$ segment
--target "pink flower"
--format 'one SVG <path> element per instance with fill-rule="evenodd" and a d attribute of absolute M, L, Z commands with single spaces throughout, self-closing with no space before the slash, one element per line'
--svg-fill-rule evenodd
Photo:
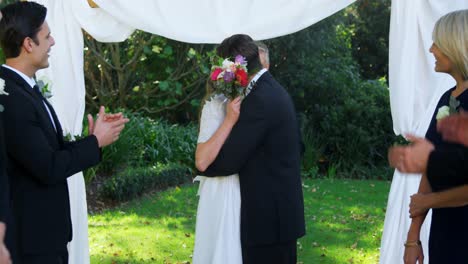
<path fill-rule="evenodd" d="M 211 76 L 211 80 L 214 81 L 216 81 L 218 79 L 218 75 L 222 72 L 222 69 L 221 68 L 217 68 L 212 72 Z"/>

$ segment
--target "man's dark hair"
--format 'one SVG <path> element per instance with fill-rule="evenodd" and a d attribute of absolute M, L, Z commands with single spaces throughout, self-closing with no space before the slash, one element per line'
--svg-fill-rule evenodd
<path fill-rule="evenodd" d="M 247 68 L 250 74 L 262 68 L 259 58 L 258 48 L 256 44 L 250 36 L 243 34 L 237 34 L 225 39 L 217 48 L 217 54 L 221 57 L 234 59 L 238 55 L 244 56 L 248 63 Z"/>
<path fill-rule="evenodd" d="M 37 34 L 40 30 L 46 18 L 47 10 L 44 6 L 33 2 L 16 2 L 11 4 L 10 4 L 1 9 L 2 17 L 0 21 L 0 44 L 6 58 L 14 58 L 19 56 L 20 54 L 21 47 L 25 38 L 30 37 L 38 46 L 39 44 Z"/>

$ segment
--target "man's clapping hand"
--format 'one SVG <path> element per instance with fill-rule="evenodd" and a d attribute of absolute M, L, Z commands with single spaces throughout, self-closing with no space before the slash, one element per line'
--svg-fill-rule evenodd
<path fill-rule="evenodd" d="M 119 136 L 121 132 L 124 128 L 129 119 L 124 117 L 122 113 L 110 114 L 105 114 L 105 109 L 102 105 L 99 112 L 98 117 L 95 122 L 94 119 L 91 115 L 88 115 L 88 131 L 91 136 L 91 134 L 95 135 L 98 141 L 99 147 L 103 147 L 109 145 L 118 140 Z"/>
<path fill-rule="evenodd" d="M 468 147 L 468 112 L 461 110 L 460 113 L 451 115 L 438 121 L 437 126 L 438 131 L 441 133 L 444 140 L 461 144 Z"/>

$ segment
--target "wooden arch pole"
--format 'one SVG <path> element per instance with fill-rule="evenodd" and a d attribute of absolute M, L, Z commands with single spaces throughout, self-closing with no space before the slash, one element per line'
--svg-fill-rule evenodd
<path fill-rule="evenodd" d="M 99 6 L 92 0 L 87 0 L 88 3 L 90 7 L 94 8 L 98 8 Z"/>

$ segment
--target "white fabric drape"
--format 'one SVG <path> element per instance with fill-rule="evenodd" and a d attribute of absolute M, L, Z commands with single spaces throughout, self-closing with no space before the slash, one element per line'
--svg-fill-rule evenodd
<path fill-rule="evenodd" d="M 441 95 L 455 84 L 449 75 L 434 72 L 435 60 L 429 49 L 432 44 L 432 31 L 436 21 L 445 14 L 451 11 L 468 8 L 468 1 L 464 0 L 441 1 L 437 0 L 392 0 L 389 52 L 389 71 L 390 99 L 394 131 L 397 135 L 409 133 L 420 136 L 424 136 L 428 128 L 433 113 Z M 380 264 L 387 264 L 402 263 L 404 250 L 403 246 L 411 222 L 408 211 L 410 196 L 418 191 L 421 174 L 405 174 L 395 171 L 389 195 L 381 246 Z M 421 232 L 421 239 L 423 243 L 425 255 L 425 264 L 428 260 L 428 250 L 427 246 L 431 216 L 429 213 Z"/>
<path fill-rule="evenodd" d="M 82 28 L 93 33 L 96 39 L 105 40 L 123 41 L 132 33 L 133 29 L 123 25 L 101 10 L 90 8 L 86 1 L 66 0 L 36 0 L 48 8 L 47 20 L 56 43 L 51 50 L 49 62 L 51 67 L 40 71 L 36 75 L 39 80 L 45 76 L 50 82 L 49 86 L 54 96 L 50 99 L 57 113 L 65 134 L 80 135 L 82 130 L 82 124 L 85 108 L 85 87 L 83 69 L 83 39 Z M 69 264 L 89 264 L 88 227 L 86 194 L 83 173 L 78 173 L 68 179 L 71 214 L 73 226 L 73 239 L 69 246 Z M 96 26 L 100 26 L 100 31 L 96 31 Z"/>
<path fill-rule="evenodd" d="M 84 109 L 84 94 L 81 87 L 84 87 L 84 78 L 82 72 L 75 70 L 83 67 L 82 52 L 83 41 L 80 27 L 72 17 L 72 12 L 65 1 L 43 0 L 38 2 L 44 5 L 48 8 L 48 12 L 47 21 L 51 28 L 52 36 L 56 39 L 56 44 L 51 50 L 50 63 L 50 67 L 37 73 L 37 77 L 40 78 L 45 75 L 50 81 L 49 86 L 51 89 L 53 96 L 50 100 L 54 107 L 63 128 L 64 134 L 81 135 L 83 113 Z M 69 244 L 70 262 L 76 264 L 81 263 L 85 264 L 89 263 L 88 235 L 87 209 L 85 185 L 82 172 L 68 178 L 72 224 L 73 224 L 73 241 Z M 68 43 L 73 43 L 75 51 L 71 50 Z M 80 34 L 66 34 L 66 32 L 77 32 Z"/>
<path fill-rule="evenodd" d="M 122 0 L 104 1 L 94 0 L 101 8 L 94 9 L 89 7 L 86 0 L 34 0 L 48 8 L 48 22 L 56 42 L 50 54 L 50 67 L 37 73 L 38 79 L 45 75 L 49 80 L 53 96 L 51 100 L 65 132 L 78 136 L 82 130 L 82 121 L 85 109 L 85 89 L 83 69 L 83 29 L 100 42 L 117 42 L 125 40 L 135 29 L 139 29 L 176 40 L 193 43 L 218 43 L 226 37 L 236 33 L 246 33 L 258 40 L 276 37 L 295 32 L 313 24 L 347 6 L 356 0 L 239 0 L 235 3 L 223 1 L 209 0 L 189 1 L 175 0 L 171 1 L 143 0 L 126 1 Z M 69 178 L 70 199 L 73 225 L 73 240 L 69 246 L 70 252 L 70 264 L 89 264 L 86 194 L 82 172 Z"/>
<path fill-rule="evenodd" d="M 101 8 L 119 20 L 135 28 L 176 40 L 191 43 L 219 43 L 228 36 L 238 33 L 245 33 L 258 40 L 272 38 L 292 33 L 303 29 L 340 10 L 355 1 L 353 0 L 238 0 L 233 2 L 214 0 L 201 0 L 197 1 L 175 0 L 168 1 L 156 0 L 136 0 L 130 1 L 116 0 L 112 1 L 104 0 L 94 0 Z"/>

